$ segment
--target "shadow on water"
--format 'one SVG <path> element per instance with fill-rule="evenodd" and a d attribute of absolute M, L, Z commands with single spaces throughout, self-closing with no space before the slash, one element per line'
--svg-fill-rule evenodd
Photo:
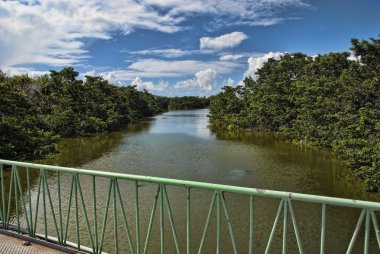
<path fill-rule="evenodd" d="M 151 118 L 142 120 L 140 123 L 132 124 L 122 130 L 109 133 L 104 133 L 92 134 L 87 136 L 70 138 L 63 138 L 58 144 L 59 153 L 47 159 L 35 160 L 31 162 L 40 163 L 51 165 L 55 165 L 73 167 L 77 167 L 85 164 L 97 159 L 110 153 L 119 146 L 121 145 L 128 134 L 148 132 L 154 120 Z"/>

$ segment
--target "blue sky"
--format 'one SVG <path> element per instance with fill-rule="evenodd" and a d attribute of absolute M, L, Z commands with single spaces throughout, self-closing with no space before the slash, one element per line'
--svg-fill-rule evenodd
<path fill-rule="evenodd" d="M 27 73 L 32 76 L 44 74 L 51 69 L 59 70 L 66 66 L 72 66 L 81 73 L 81 79 L 86 75 L 100 75 L 114 84 L 119 86 L 136 85 L 138 89 L 146 89 L 154 94 L 170 96 L 195 95 L 208 95 L 217 93 L 223 85 L 236 85 L 247 76 L 254 76 L 255 71 L 270 57 L 278 58 L 285 52 L 303 52 L 310 55 L 349 50 L 351 38 L 366 39 L 377 36 L 380 32 L 380 0 L 330 0 L 326 1 L 296 0 L 117 0 L 110 1 L 96 0 L 25 0 L 23 1 L 0 1 L 0 69 L 9 74 Z"/>

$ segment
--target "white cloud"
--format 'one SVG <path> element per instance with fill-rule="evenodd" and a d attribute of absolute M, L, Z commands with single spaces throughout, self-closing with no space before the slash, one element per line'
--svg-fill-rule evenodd
<path fill-rule="evenodd" d="M 225 86 L 233 86 L 234 82 L 234 80 L 230 78 L 229 77 L 225 84 Z"/>
<path fill-rule="evenodd" d="M 222 61 L 235 61 L 240 59 L 244 57 L 244 55 L 238 54 L 233 55 L 229 54 L 230 55 L 224 55 L 219 58 Z"/>
<path fill-rule="evenodd" d="M 190 1 L 186 0 L 145 0 L 144 2 L 150 5 L 156 6 L 167 11 L 172 15 L 176 15 L 194 13 L 204 14 L 209 13 L 221 17 L 217 20 L 221 22 L 234 19 L 239 23 L 245 22 L 248 25 L 269 25 L 269 23 L 274 23 L 272 19 L 282 19 L 278 16 L 279 10 L 285 9 L 285 7 L 308 7 L 309 5 L 300 0 L 223 0 L 194 0 Z M 261 22 L 263 20 L 266 22 Z"/>
<path fill-rule="evenodd" d="M 18 75 L 24 75 L 26 74 L 30 76 L 31 77 L 35 77 L 44 75 L 50 73 L 47 71 L 39 71 L 31 68 L 17 67 L 2 67 L 1 69 L 5 74 L 9 76 Z"/>
<path fill-rule="evenodd" d="M 212 37 L 204 37 L 200 38 L 200 48 L 203 49 L 207 49 L 218 50 L 226 48 L 230 48 L 234 47 L 238 45 L 244 40 L 248 38 L 249 37 L 245 34 L 241 32 L 233 32 L 231 33 L 222 35 L 218 37 L 210 38 Z"/>
<path fill-rule="evenodd" d="M 185 29 L 183 22 L 191 18 L 196 14 L 200 15 L 211 14 L 215 20 L 227 17 L 236 21 L 245 22 L 249 25 L 254 24 L 269 25 L 275 20 L 280 23 L 282 19 L 279 14 L 284 7 L 303 7 L 308 6 L 300 0 L 195 0 L 191 1 L 185 0 L 145 0 L 141 1 L 129 0 L 115 0 L 111 1 L 97 0 L 21 0 L 17 1 L 0 1 L 0 66 L 13 66 L 25 64 L 42 64 L 58 66 L 73 65 L 84 61 L 89 57 L 89 53 L 85 46 L 84 39 L 111 39 L 113 32 L 130 33 L 139 28 L 159 31 L 167 33 L 173 33 Z M 183 52 L 167 52 L 168 57 L 173 57 Z M 217 43 L 210 43 L 205 44 L 214 47 L 222 47 Z"/>
<path fill-rule="evenodd" d="M 217 80 L 217 76 L 218 76 L 216 71 L 212 69 L 207 69 L 198 72 L 195 74 L 195 78 L 181 81 L 177 82 L 177 83 L 174 87 L 177 89 L 190 89 L 194 88 L 199 89 L 211 91 L 214 87 L 216 84 Z"/>
<path fill-rule="evenodd" d="M 155 85 L 154 86 L 153 82 L 143 82 L 141 78 L 140 77 L 136 77 L 131 83 L 130 85 L 133 86 L 137 86 L 135 87 L 139 90 L 143 90 L 145 89 L 149 91 L 162 91 L 168 87 L 168 83 L 166 82 L 160 81 L 159 84 Z"/>
<path fill-rule="evenodd" d="M 204 61 L 188 60 L 170 61 L 155 59 L 142 59 L 144 60 L 139 60 L 131 64 L 128 68 L 131 73 L 139 73 L 138 77 L 139 76 L 150 77 L 179 77 L 188 75 L 192 75 L 202 70 L 212 69 L 222 74 L 231 73 L 234 69 L 241 68 L 242 64 L 230 62 L 214 61 Z"/>
<path fill-rule="evenodd" d="M 248 62 L 248 70 L 244 73 L 244 77 L 251 77 L 255 79 L 256 77 L 256 71 L 262 67 L 267 60 L 271 58 L 278 59 L 285 53 L 277 52 L 270 52 L 261 56 L 253 56 L 249 57 Z"/>
<path fill-rule="evenodd" d="M 149 50 L 144 50 L 131 52 L 129 52 L 133 54 L 148 55 L 155 55 L 162 56 L 168 58 L 174 58 L 181 57 L 186 55 L 190 55 L 194 52 L 178 49 L 147 49 Z"/>
<path fill-rule="evenodd" d="M 46 0 L 33 2 L 17 1 L 0 1 L 0 25 L 0 66 L 7 66 L 21 64 L 30 64 L 37 63 L 62 66 L 76 63 L 88 56 L 88 52 L 84 48 L 83 38 L 110 39 L 112 31 L 120 31 L 126 34 L 138 27 L 170 33 L 175 32 L 181 29 L 178 24 L 182 22 L 183 18 L 162 14 L 146 5 L 130 0 L 101 1 L 97 0 Z"/>

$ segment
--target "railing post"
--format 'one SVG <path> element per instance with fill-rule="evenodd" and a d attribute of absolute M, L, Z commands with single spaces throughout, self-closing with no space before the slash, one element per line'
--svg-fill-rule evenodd
<path fill-rule="evenodd" d="M 216 253 L 219 254 L 220 252 L 220 218 L 220 202 L 221 196 L 220 198 L 220 194 L 218 191 L 217 195 L 216 204 Z"/>
<path fill-rule="evenodd" d="M 97 213 L 96 196 L 96 181 L 95 176 L 92 176 L 92 188 L 93 202 L 93 206 L 94 224 L 95 242 L 95 248 L 94 252 L 97 253 L 98 253 L 99 244 L 98 235 L 97 218 Z"/>
<path fill-rule="evenodd" d="M 365 230 L 365 235 L 364 250 L 364 254 L 368 254 L 369 248 L 369 244 L 370 228 L 370 212 L 368 209 L 366 212 Z"/>
<path fill-rule="evenodd" d="M 114 229 L 114 237 L 115 249 L 115 253 L 117 254 L 119 253 L 118 238 L 117 218 L 117 214 L 116 197 L 116 188 L 117 180 L 115 179 L 113 179 L 114 182 L 113 187 L 113 211 Z"/>
<path fill-rule="evenodd" d="M 254 211 L 254 198 L 251 194 L 251 196 L 249 196 L 249 201 L 250 199 L 249 206 L 249 215 L 250 219 L 249 226 L 249 254 L 252 254 L 253 252 L 253 242 L 254 224 L 254 217 L 253 219 Z"/>
<path fill-rule="evenodd" d="M 190 242 L 190 228 L 191 224 L 190 223 L 190 211 L 191 213 L 190 206 L 190 189 L 188 186 L 187 191 L 187 211 L 186 215 L 187 214 L 186 218 L 187 218 L 186 226 L 187 244 L 187 254 L 190 254 L 191 243 Z"/>
<path fill-rule="evenodd" d="M 23 232 L 20 227 L 26 222 L 30 236 L 35 237 L 37 229 L 43 232 L 44 239 L 50 239 L 47 234 L 53 230 L 47 226 L 54 226 L 58 240 L 58 244 L 66 245 L 69 223 L 75 220 L 75 224 L 70 233 L 76 233 L 77 249 L 81 248 L 80 241 L 84 242 L 83 237 L 84 229 L 79 227 L 79 220 L 85 220 L 87 231 L 94 253 L 101 253 L 104 244 L 109 206 L 112 198 L 114 242 L 115 252 L 119 253 L 119 239 L 120 235 L 118 220 L 123 217 L 125 228 L 130 247 L 131 253 L 135 253 L 134 246 L 127 222 L 130 210 L 125 210 L 118 183 L 118 179 L 129 180 L 134 183 L 135 197 L 136 247 L 136 253 L 140 253 L 140 225 L 139 182 L 150 182 L 158 185 L 157 193 L 153 204 L 143 254 L 147 251 L 158 201 L 160 212 L 160 252 L 165 253 L 165 226 L 164 222 L 165 212 L 165 201 L 177 253 L 181 253 L 180 244 L 175 225 L 174 216 L 166 186 L 182 186 L 187 190 L 186 203 L 186 218 L 186 254 L 191 253 L 191 188 L 212 190 L 213 194 L 202 236 L 198 252 L 201 253 L 205 243 L 207 233 L 214 207 L 216 208 L 216 253 L 221 253 L 224 246 L 222 239 L 222 224 L 221 209 L 223 209 L 231 239 L 233 249 L 233 253 L 237 253 L 237 247 L 230 217 L 224 193 L 237 193 L 249 195 L 249 226 L 248 253 L 252 254 L 254 250 L 254 196 L 258 195 L 280 199 L 278 210 L 273 225 L 266 248 L 265 253 L 269 252 L 278 222 L 283 211 L 282 253 L 287 253 L 288 246 L 287 238 L 291 219 L 297 242 L 299 253 L 303 254 L 303 248 L 292 203 L 293 200 L 304 202 L 321 203 L 321 209 L 320 254 L 325 254 L 327 205 L 361 208 L 361 212 L 346 253 L 352 253 L 356 240 L 364 223 L 363 254 L 369 254 L 371 237 L 376 239 L 380 250 L 380 232 L 375 212 L 380 211 L 380 206 L 374 202 L 348 200 L 302 194 L 295 194 L 283 192 L 265 191 L 241 187 L 220 185 L 151 177 L 136 176 L 111 173 L 89 173 L 72 169 L 62 169 L 41 165 L 37 167 L 27 163 L 9 163 L 13 167 L 9 173 L 10 179 L 4 179 L 4 165 L 0 159 L 1 194 L 0 213 L 1 227 L 9 229 L 10 217 L 16 226 L 11 226 L 19 232 Z M 102 223 L 100 243 L 98 236 L 98 226 L 95 176 L 105 177 L 110 180 L 110 184 Z M 95 243 L 94 243 L 92 227 L 89 221 L 84 198 L 80 182 L 82 174 L 92 177 L 92 195 L 94 223 Z M 65 230 L 63 222 L 61 187 L 61 172 L 70 173 L 72 178 Z M 39 171 L 37 191 L 36 203 L 32 205 L 32 196 L 30 170 L 29 165 Z M 48 182 L 49 169 L 56 171 L 56 189 Z M 26 167 L 26 190 L 23 190 L 21 183 L 25 180 L 19 172 Z M 70 219 L 70 215 L 72 200 L 74 198 L 75 218 Z M 54 210 L 52 195 L 58 197 L 58 206 Z M 375 230 L 375 235 L 370 234 L 372 222 Z M 83 218 L 79 214 L 79 209 L 82 204 Z M 43 222 L 37 223 L 38 218 L 43 218 Z M 78 207 L 78 192 L 81 203 Z M 42 195 L 42 204 L 40 204 L 40 195 Z M 56 213 L 58 208 L 59 223 Z M 120 211 L 117 203 L 119 199 Z M 10 191 L 5 192 L 5 188 Z M 29 208 L 26 207 L 29 202 Z"/>
<path fill-rule="evenodd" d="M 164 216 L 163 199 L 163 184 L 160 184 L 160 191 L 159 195 L 160 195 L 159 201 L 160 213 L 160 232 L 161 254 L 164 254 L 164 220 Z"/>
<path fill-rule="evenodd" d="M 322 213 L 321 230 L 321 237 L 320 250 L 320 254 L 324 254 L 325 250 L 325 245 L 326 227 L 326 204 L 322 204 Z"/>
<path fill-rule="evenodd" d="M 283 240 L 282 253 L 285 254 L 286 254 L 286 245 L 287 241 L 286 243 L 287 237 L 287 208 L 288 210 L 287 205 L 288 201 L 286 200 L 285 199 L 284 205 L 284 209 L 283 216 L 284 214 L 283 223 Z"/>
<path fill-rule="evenodd" d="M 140 230 L 139 213 L 139 203 L 138 186 L 138 181 L 135 181 L 135 201 L 136 223 L 136 253 L 139 254 L 140 254 Z"/>

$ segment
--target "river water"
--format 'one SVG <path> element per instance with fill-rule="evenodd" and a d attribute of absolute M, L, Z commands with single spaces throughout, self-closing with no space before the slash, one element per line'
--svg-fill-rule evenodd
<path fill-rule="evenodd" d="M 210 129 L 207 115 L 209 110 L 173 111 L 144 120 L 136 124 L 132 124 L 122 131 L 85 137 L 64 139 L 59 143 L 61 152 L 52 158 L 36 161 L 39 163 L 124 173 L 200 181 L 275 190 L 297 192 L 346 198 L 379 201 L 379 195 L 363 192 L 356 178 L 352 176 L 343 163 L 337 159 L 331 151 L 301 146 L 283 142 L 268 134 L 250 132 L 228 133 Z M 344 253 L 350 240 L 360 211 L 356 209 L 347 209 L 336 207 L 327 207 L 327 230 L 326 247 L 329 253 Z M 319 253 L 321 205 L 294 202 L 294 207 L 305 253 Z M 279 203 L 279 199 L 255 198 L 254 209 L 254 246 L 257 254 L 264 252 Z M 243 195 L 226 195 L 239 252 L 246 253 L 248 249 L 249 198 Z M 197 251 L 212 196 L 211 192 L 193 190 L 192 195 L 191 221 L 192 225 L 191 245 L 192 253 Z M 175 187 L 168 187 L 169 198 L 174 211 L 174 216 L 182 251 L 186 249 L 186 189 Z M 139 188 L 140 200 L 140 211 L 141 243 L 145 240 L 150 211 L 157 187 L 150 184 L 141 183 Z M 120 182 L 133 239 L 135 240 L 133 183 Z M 214 209 L 203 253 L 215 253 L 216 227 Z M 230 236 L 222 207 L 222 226 L 221 253 L 232 253 Z M 104 207 L 109 181 L 104 179 L 97 184 L 98 217 Z M 157 208 L 149 253 L 159 253 L 159 212 Z M 282 247 L 282 219 L 280 219 L 270 253 L 279 253 Z M 165 214 L 166 235 L 165 246 L 167 253 L 174 253 L 175 249 L 169 223 L 169 217 Z M 290 217 L 289 216 L 287 253 L 297 253 L 297 248 Z M 106 235 L 105 247 L 108 252 L 113 252 L 113 224 L 111 219 Z M 126 250 L 128 246 L 123 227 L 119 209 L 119 247 Z M 81 184 L 86 197 L 90 201 L 91 178 L 82 177 Z M 70 188 L 70 179 L 61 181 L 63 190 Z M 75 226 L 70 224 L 70 239 L 75 240 Z M 49 185 L 54 193 L 56 183 L 52 175 Z M 361 232 L 356 251 L 362 248 L 363 234 Z M 376 253 L 373 249 L 375 244 L 374 233 L 371 232 L 371 250 Z M 80 243 L 89 244 L 85 236 Z M 68 194 L 63 194 L 64 206 Z M 90 203 L 87 210 L 91 211 Z M 89 221 L 93 223 L 92 216 Z"/>

